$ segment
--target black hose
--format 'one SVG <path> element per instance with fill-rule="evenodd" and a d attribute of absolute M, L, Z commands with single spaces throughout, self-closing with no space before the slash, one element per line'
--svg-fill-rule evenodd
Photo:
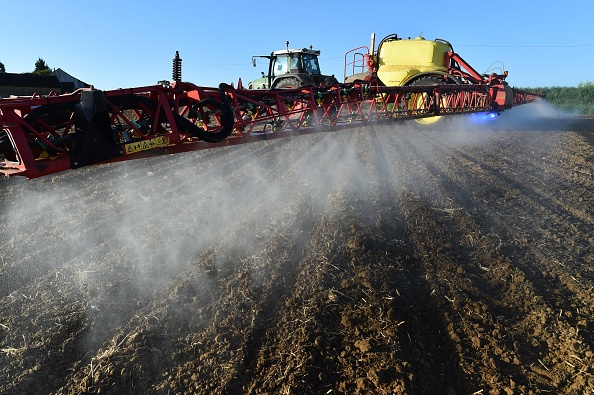
<path fill-rule="evenodd" d="M 221 125 L 221 130 L 217 132 L 208 132 L 197 126 L 187 119 L 177 114 L 174 114 L 175 121 L 180 128 L 204 141 L 212 143 L 217 143 L 226 139 L 232 133 L 235 122 L 235 118 L 229 99 L 225 93 L 225 89 L 230 89 L 231 87 L 226 84 L 222 83 L 219 85 L 220 101 L 210 98 L 203 99 L 197 102 L 192 106 L 192 110 L 196 112 L 198 108 L 205 106 L 211 106 L 221 110 L 221 115 L 220 119 Z"/>
<path fill-rule="evenodd" d="M 215 143 L 225 140 L 232 132 L 234 127 L 234 116 L 230 102 L 224 92 L 224 89 L 230 87 L 224 83 L 219 86 L 221 101 L 211 98 L 203 99 L 197 102 L 191 107 L 194 112 L 200 107 L 207 105 L 221 110 L 221 130 L 217 132 L 209 132 L 196 125 L 185 117 L 173 112 L 173 117 L 179 130 L 190 134 L 206 142 Z M 121 96 L 116 96 L 108 99 L 115 105 L 125 105 L 131 103 L 142 103 L 151 111 L 155 111 L 157 107 L 157 103 L 153 100 L 146 97 L 133 95 L 125 95 Z M 165 114 L 161 110 L 158 122 L 167 122 Z"/>

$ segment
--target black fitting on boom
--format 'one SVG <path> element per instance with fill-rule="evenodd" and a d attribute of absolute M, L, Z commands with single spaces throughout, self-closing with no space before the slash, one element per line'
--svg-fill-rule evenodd
<path fill-rule="evenodd" d="M 181 70 L 182 66 L 181 64 L 182 60 L 179 55 L 179 51 L 176 51 L 175 56 L 173 59 L 172 76 L 172 80 L 177 82 L 181 82 L 181 77 L 182 73 Z"/>

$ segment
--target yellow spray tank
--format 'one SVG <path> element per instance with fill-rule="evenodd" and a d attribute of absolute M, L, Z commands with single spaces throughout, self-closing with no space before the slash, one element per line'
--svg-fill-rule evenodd
<path fill-rule="evenodd" d="M 404 85 L 415 76 L 422 73 L 433 72 L 441 72 L 446 74 L 448 69 L 445 64 L 446 54 L 451 50 L 448 44 L 438 41 L 425 40 L 421 35 L 413 40 L 402 40 L 393 35 L 385 38 L 379 43 L 376 59 L 378 68 L 377 73 L 377 77 L 387 86 L 400 86 Z"/>
<path fill-rule="evenodd" d="M 505 79 L 508 73 L 504 71 L 500 74 L 481 75 L 457 54 L 449 42 L 438 38 L 434 40 L 427 40 L 420 35 L 414 39 L 403 39 L 394 34 L 389 35 L 382 39 L 375 51 L 375 34 L 372 34 L 370 47 L 359 47 L 345 53 L 345 82 L 351 82 L 357 80 L 366 80 L 378 85 L 393 86 L 420 86 L 448 84 L 487 84 L 491 89 L 493 107 L 495 111 L 501 111 L 511 107 L 513 103 L 513 94 Z M 439 116 L 416 120 L 420 123 L 433 123 L 440 117 Z M 353 74 L 347 77 L 346 72 L 351 65 Z M 349 63 L 347 59 L 350 53 L 354 59 Z M 367 53 L 357 52 L 363 48 L 367 49 Z"/>

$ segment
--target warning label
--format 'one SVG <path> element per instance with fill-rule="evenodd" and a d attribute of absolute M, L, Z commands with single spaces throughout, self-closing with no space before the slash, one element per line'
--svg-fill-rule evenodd
<path fill-rule="evenodd" d="M 169 141 L 165 136 L 160 136 L 154 138 L 131 143 L 125 145 L 125 153 L 130 154 L 146 150 L 148 150 L 160 147 L 166 147 L 169 145 Z"/>

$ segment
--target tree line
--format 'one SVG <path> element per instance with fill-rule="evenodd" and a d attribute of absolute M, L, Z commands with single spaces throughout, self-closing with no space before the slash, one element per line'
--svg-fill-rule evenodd
<path fill-rule="evenodd" d="M 563 87 L 555 86 L 551 87 L 523 88 L 523 89 L 531 91 L 537 91 L 544 94 L 546 101 L 552 104 L 556 107 L 560 109 L 573 112 L 577 112 L 582 115 L 590 116 L 594 115 L 594 82 L 580 82 L 577 87 Z"/>
<path fill-rule="evenodd" d="M 41 58 L 37 58 L 39 59 L 35 62 L 35 67 L 32 73 L 42 75 L 47 75 L 51 73 L 52 71 L 45 61 Z M 0 73 L 6 73 L 5 65 L 1 62 L 0 63 Z"/>

